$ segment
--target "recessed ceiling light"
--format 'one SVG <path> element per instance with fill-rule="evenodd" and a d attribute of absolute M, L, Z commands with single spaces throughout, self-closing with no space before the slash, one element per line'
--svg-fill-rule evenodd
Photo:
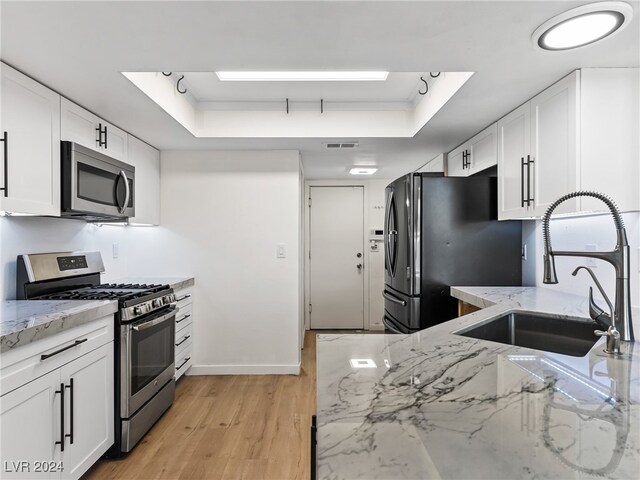
<path fill-rule="evenodd" d="M 221 71 L 216 73 L 220 81 L 382 81 L 386 80 L 389 72 L 379 71 L 246 71 L 242 72 L 238 71 Z"/>
<path fill-rule="evenodd" d="M 349 173 L 353 175 L 371 175 L 377 171 L 379 169 L 375 168 L 354 167 L 350 169 Z"/>
<path fill-rule="evenodd" d="M 631 6 L 623 2 L 600 2 L 582 6 L 565 12 L 551 19 L 543 24 L 534 31 L 532 39 L 536 46 L 545 50 L 565 50 L 577 48 L 596 42 L 621 30 L 632 19 L 633 11 Z"/>

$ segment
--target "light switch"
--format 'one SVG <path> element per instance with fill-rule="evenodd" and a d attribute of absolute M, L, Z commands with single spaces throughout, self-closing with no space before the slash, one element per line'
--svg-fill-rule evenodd
<path fill-rule="evenodd" d="M 112 246 L 112 257 L 113 259 L 117 259 L 119 255 L 119 244 L 117 243 L 113 243 Z"/>
<path fill-rule="evenodd" d="M 286 249 L 285 244 L 277 244 L 277 258 L 286 258 Z"/>

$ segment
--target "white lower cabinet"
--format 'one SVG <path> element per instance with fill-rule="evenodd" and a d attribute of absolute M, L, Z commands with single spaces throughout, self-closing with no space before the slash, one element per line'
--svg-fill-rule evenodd
<path fill-rule="evenodd" d="M 61 415 L 60 374 L 59 370 L 55 370 L 15 390 L 0 397 L 0 449 L 2 460 L 2 478 L 20 478 L 24 479 L 59 478 L 62 458 L 61 447 L 55 443 L 60 440 L 61 424 Z M 39 467 L 46 464 L 44 469 Z"/>
<path fill-rule="evenodd" d="M 70 340 L 67 331 L 6 353 L 7 365 L 2 368 L 5 385 L 15 384 L 15 375 L 24 378 L 24 383 L 0 397 L 0 451 L 2 478 L 49 478 L 78 479 L 114 444 L 114 365 L 113 316 L 102 320 L 104 324 L 109 323 L 111 335 L 107 344 L 97 330 L 88 326 L 76 327 L 77 335 Z M 51 365 L 51 371 L 30 379 L 31 372 L 42 372 L 42 365 Z M 43 360 L 41 353 L 53 354 Z M 56 343 L 56 337 L 64 337 L 64 341 Z M 26 354 L 21 358 L 21 348 Z M 35 348 L 41 342 L 42 348 Z M 38 359 L 38 366 L 32 361 Z"/>
<path fill-rule="evenodd" d="M 60 368 L 61 379 L 67 390 L 65 397 L 65 432 L 68 442 L 62 455 L 64 468 L 61 478 L 78 478 L 94 464 L 114 442 L 114 343 L 109 343 Z"/>
<path fill-rule="evenodd" d="M 177 300 L 178 312 L 176 316 L 175 337 L 175 380 L 178 380 L 189 368 L 192 364 L 193 354 L 193 287 L 191 286 L 176 291 L 175 294 Z"/>

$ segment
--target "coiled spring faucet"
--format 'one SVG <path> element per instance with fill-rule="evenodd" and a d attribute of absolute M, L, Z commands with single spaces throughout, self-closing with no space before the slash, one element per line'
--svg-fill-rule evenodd
<path fill-rule="evenodd" d="M 629 246 L 622 218 L 614 202 L 608 197 L 600 193 L 588 191 L 579 191 L 562 196 L 550 205 L 543 217 L 544 264 L 543 283 L 548 284 L 558 284 L 555 266 L 555 256 L 565 256 L 590 257 L 603 260 L 613 265 L 616 274 L 615 295 L 613 317 L 611 321 L 612 333 L 619 334 L 621 341 L 634 342 L 631 308 L 629 271 L 630 273 Z M 590 197 L 598 199 L 607 205 L 613 218 L 616 230 L 616 237 L 617 241 L 614 250 L 602 252 L 594 251 L 555 251 L 551 249 L 550 228 L 550 218 L 553 212 L 562 202 L 577 197 Z M 603 311 L 593 303 L 593 299 L 590 293 L 590 312 L 599 312 L 599 317 Z"/>

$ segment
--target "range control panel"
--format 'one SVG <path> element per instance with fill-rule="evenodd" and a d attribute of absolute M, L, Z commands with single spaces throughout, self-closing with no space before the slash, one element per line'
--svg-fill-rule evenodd
<path fill-rule="evenodd" d="M 77 256 L 71 256 L 57 257 L 57 261 L 58 265 L 60 271 L 75 270 L 84 268 L 88 268 L 86 257 L 83 255 L 79 255 Z"/>

